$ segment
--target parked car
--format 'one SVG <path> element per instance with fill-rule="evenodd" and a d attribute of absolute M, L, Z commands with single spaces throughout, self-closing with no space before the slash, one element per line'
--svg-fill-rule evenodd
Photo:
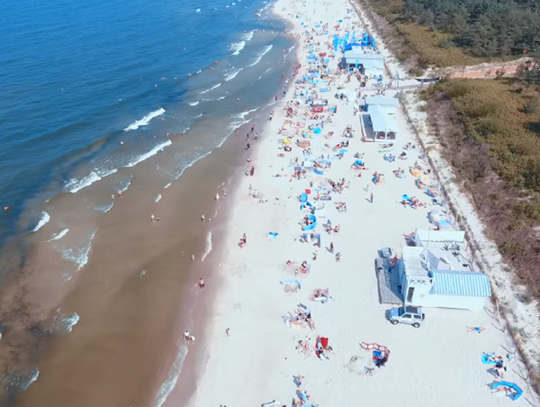
<path fill-rule="evenodd" d="M 393 308 L 388 311 L 388 318 L 390 322 L 394 325 L 401 323 L 409 324 L 418 329 L 424 322 L 425 316 L 422 312 L 422 307 L 413 307 L 409 306 L 407 307 L 403 307 Z"/>

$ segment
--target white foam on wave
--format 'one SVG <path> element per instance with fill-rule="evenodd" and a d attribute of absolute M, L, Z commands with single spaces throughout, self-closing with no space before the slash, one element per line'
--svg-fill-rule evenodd
<path fill-rule="evenodd" d="M 110 211 L 113 207 L 113 203 L 109 203 L 111 204 L 98 205 L 94 207 L 95 210 L 101 213 L 106 213 Z"/>
<path fill-rule="evenodd" d="M 210 92 L 210 91 L 215 89 L 221 86 L 221 83 L 217 83 L 219 84 L 215 85 L 208 89 L 201 92 L 200 93 L 200 94 L 204 94 Z"/>
<path fill-rule="evenodd" d="M 114 182 L 114 186 L 117 191 L 122 193 L 126 192 L 131 184 L 131 182 L 133 177 L 132 173 L 128 175 L 123 175 L 118 177 Z"/>
<path fill-rule="evenodd" d="M 212 152 L 213 151 L 209 151 L 191 161 L 188 165 L 184 166 L 183 165 L 179 165 L 179 167 L 182 166 L 182 168 L 178 174 L 174 175 L 173 174 L 174 179 L 166 185 L 165 184 L 164 189 L 167 189 L 172 186 L 172 183 L 181 177 L 185 171 L 187 169 L 193 166 L 195 163 L 211 154 Z M 220 147 L 221 145 L 217 146 Z"/>
<path fill-rule="evenodd" d="M 46 224 L 50 221 L 50 216 L 47 212 L 43 211 L 42 212 L 41 217 L 38 223 L 34 228 L 32 231 L 32 232 L 36 232 L 39 230 Z"/>
<path fill-rule="evenodd" d="M 155 407 L 162 407 L 170 393 L 173 391 L 177 383 L 179 375 L 181 374 L 184 362 L 189 351 L 188 347 L 183 339 L 180 339 L 177 344 L 177 350 L 173 364 L 165 381 L 161 385 L 155 398 Z M 193 319 L 192 314 L 197 304 L 197 292 L 193 301 L 191 301 L 190 308 L 188 314 L 190 319 L 187 328 L 188 330 L 192 330 L 193 326 Z"/>
<path fill-rule="evenodd" d="M 273 45 L 271 44 L 267 46 L 266 46 L 262 53 L 260 54 L 259 55 L 255 61 L 255 62 L 250 65 L 248 65 L 248 67 L 252 67 L 256 65 L 260 62 L 264 55 L 266 55 L 273 47 Z"/>
<path fill-rule="evenodd" d="M 245 117 L 251 113 L 255 112 L 260 109 L 260 107 L 256 107 L 256 108 L 242 112 L 241 112 L 234 116 L 233 117 L 240 119 L 244 119 Z"/>
<path fill-rule="evenodd" d="M 202 256 L 201 261 L 204 261 L 207 256 L 212 250 L 212 233 L 213 232 L 209 231 L 206 236 L 205 245 L 205 250 Z"/>
<path fill-rule="evenodd" d="M 215 99 L 204 99 L 202 100 L 206 102 L 210 102 L 219 101 L 225 99 L 227 96 L 223 96 L 219 97 Z"/>
<path fill-rule="evenodd" d="M 157 110 L 152 112 L 145 116 L 141 119 L 134 122 L 124 129 L 125 132 L 138 129 L 139 127 L 148 125 L 152 119 L 161 115 L 165 113 L 165 109 L 161 108 Z"/>
<path fill-rule="evenodd" d="M 251 40 L 252 39 L 254 34 L 254 30 L 243 34 L 242 38 L 247 42 Z"/>
<path fill-rule="evenodd" d="M 64 229 L 60 232 L 52 235 L 51 239 L 45 242 L 49 242 L 61 239 L 63 237 L 69 232 L 69 228 L 65 228 L 67 229 Z"/>
<path fill-rule="evenodd" d="M 155 407 L 160 407 L 166 402 L 167 398 L 172 391 L 175 387 L 177 383 L 178 378 L 182 370 L 183 364 L 186 357 L 188 353 L 188 346 L 184 343 L 178 345 L 178 349 L 177 354 L 167 378 L 160 387 L 155 399 Z"/>
<path fill-rule="evenodd" d="M 77 265 L 77 271 L 81 270 L 88 262 L 89 258 L 89 254 L 91 250 L 93 238 L 95 237 L 96 231 L 94 231 L 89 234 L 88 239 L 87 239 L 79 245 L 74 247 L 66 248 L 62 249 L 61 252 L 64 259 L 69 260 L 73 262 Z"/>
<path fill-rule="evenodd" d="M 246 41 L 242 41 L 238 42 L 235 42 L 229 45 L 229 50 L 234 52 L 231 54 L 233 55 L 239 55 L 239 54 L 244 48 L 246 44 Z"/>
<path fill-rule="evenodd" d="M 151 150 L 148 152 L 137 157 L 131 162 L 127 165 L 125 166 L 128 167 L 133 167 L 143 161 L 144 161 L 153 156 L 159 152 L 164 149 L 164 147 L 168 146 L 172 144 L 171 140 L 168 140 L 164 142 L 157 145 Z"/>
<path fill-rule="evenodd" d="M 195 106 L 199 104 L 199 101 L 195 101 L 197 102 L 193 102 L 187 103 L 191 106 Z"/>
<path fill-rule="evenodd" d="M 235 78 L 238 74 L 239 73 L 244 69 L 242 68 L 238 68 L 240 69 L 236 70 L 229 74 L 225 76 L 225 81 L 229 81 Z"/>
<path fill-rule="evenodd" d="M 196 9 L 196 13 L 199 13 L 200 11 L 200 9 Z"/>
<path fill-rule="evenodd" d="M 58 312 L 54 317 L 52 325 L 52 329 L 54 333 L 68 333 L 72 332 L 73 327 L 79 322 L 80 316 L 76 312 L 69 316 L 65 316 L 65 315 L 61 313 L 60 308 L 56 311 Z"/>
<path fill-rule="evenodd" d="M 89 175 L 80 179 L 72 179 L 68 181 L 64 189 L 66 191 L 71 193 L 75 193 L 89 186 L 105 177 L 106 177 L 117 172 L 117 169 L 93 169 Z"/>
<path fill-rule="evenodd" d="M 162 195 L 160 194 L 159 193 L 155 199 L 155 203 L 159 202 L 162 198 Z"/>
<path fill-rule="evenodd" d="M 39 369 L 35 368 L 29 371 L 25 372 L 6 372 L 3 383 L 8 391 L 14 391 L 19 392 L 26 391 L 32 383 L 38 379 L 39 375 Z"/>

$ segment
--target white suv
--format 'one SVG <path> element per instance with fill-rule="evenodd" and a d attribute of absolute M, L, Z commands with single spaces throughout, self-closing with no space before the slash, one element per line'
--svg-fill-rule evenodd
<path fill-rule="evenodd" d="M 390 322 L 394 325 L 401 323 L 409 324 L 418 329 L 422 324 L 424 322 L 425 316 L 422 312 L 422 308 L 418 307 L 400 307 L 398 308 L 393 308 L 388 311 L 388 318 Z"/>

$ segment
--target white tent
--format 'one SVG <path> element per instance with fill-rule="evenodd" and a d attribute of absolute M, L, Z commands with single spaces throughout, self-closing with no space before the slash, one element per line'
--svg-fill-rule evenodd
<path fill-rule="evenodd" d="M 344 58 L 346 65 L 350 65 L 361 66 L 364 70 L 365 74 L 371 74 L 378 75 L 383 74 L 385 70 L 384 61 L 384 57 L 380 54 L 368 54 L 364 53 L 359 49 L 352 49 L 344 53 Z"/>

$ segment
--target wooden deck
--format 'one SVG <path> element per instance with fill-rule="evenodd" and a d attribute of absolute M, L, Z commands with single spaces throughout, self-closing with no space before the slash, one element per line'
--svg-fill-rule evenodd
<path fill-rule="evenodd" d="M 375 263 L 378 283 L 379 297 L 380 304 L 392 304 L 403 305 L 403 302 L 399 293 L 397 277 L 397 272 L 391 273 L 389 270 L 388 259 L 378 258 Z"/>

